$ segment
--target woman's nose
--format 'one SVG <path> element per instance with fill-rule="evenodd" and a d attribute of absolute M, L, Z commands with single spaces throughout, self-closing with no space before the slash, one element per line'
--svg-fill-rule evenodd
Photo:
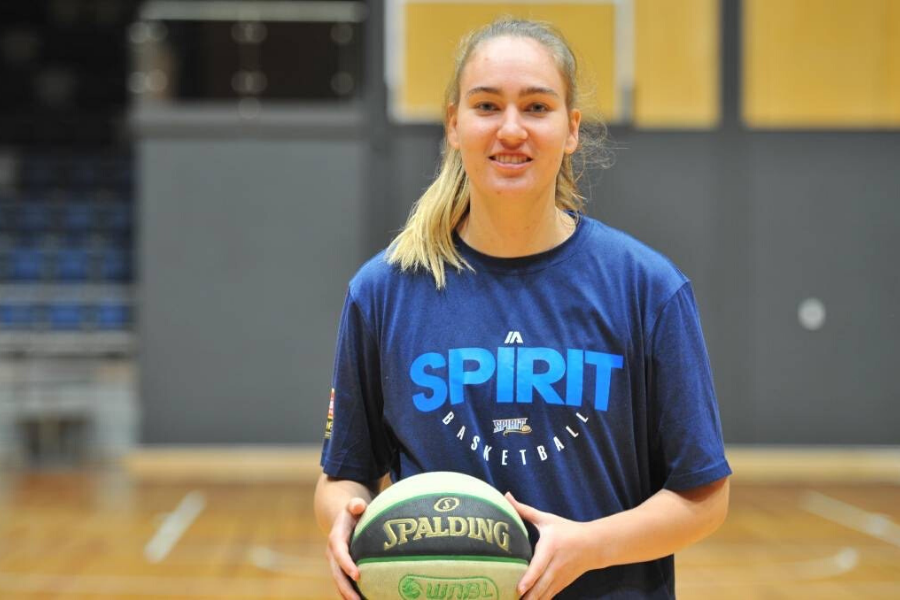
<path fill-rule="evenodd" d="M 521 115 L 517 107 L 511 106 L 504 111 L 503 120 L 497 134 L 498 138 L 503 141 L 516 142 L 520 142 L 526 139 L 528 134 L 521 121 Z"/>

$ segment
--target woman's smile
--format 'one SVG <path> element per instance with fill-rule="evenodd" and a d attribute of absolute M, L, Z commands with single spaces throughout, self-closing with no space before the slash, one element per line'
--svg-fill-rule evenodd
<path fill-rule="evenodd" d="M 524 169 L 532 160 L 531 158 L 523 154 L 517 153 L 501 153 L 490 156 L 490 160 L 494 162 L 496 166 L 502 170 L 518 171 Z"/>

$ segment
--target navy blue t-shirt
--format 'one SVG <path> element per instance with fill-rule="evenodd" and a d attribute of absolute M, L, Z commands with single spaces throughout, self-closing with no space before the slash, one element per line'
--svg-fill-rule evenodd
<path fill-rule="evenodd" d="M 582 216 L 573 234 L 559 246 L 539 254 L 515 259 L 484 256 L 456 238 L 457 247 L 476 271 L 448 269 L 446 289 L 438 291 L 429 273 L 403 273 L 380 253 L 363 266 L 350 283 L 339 328 L 328 431 L 321 456 L 324 473 L 336 477 L 369 482 L 390 471 L 393 481 L 426 471 L 450 470 L 471 474 L 541 510 L 579 521 L 593 520 L 636 507 L 661 489 L 685 490 L 716 481 L 732 473 L 725 458 L 713 382 L 692 289 L 686 277 L 664 257 L 633 238 L 598 221 Z M 659 560 L 587 572 L 562 593 L 559 598 L 674 598 L 674 558 L 670 556 Z"/>

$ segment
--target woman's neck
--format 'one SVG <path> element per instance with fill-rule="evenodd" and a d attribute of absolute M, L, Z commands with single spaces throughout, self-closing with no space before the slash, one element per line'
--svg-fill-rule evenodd
<path fill-rule="evenodd" d="M 575 231 L 575 218 L 551 204 L 533 205 L 505 205 L 501 206 L 471 201 L 469 211 L 456 230 L 467 245 L 484 254 L 497 257 L 508 258 L 532 255 L 554 248 L 565 241 Z"/>

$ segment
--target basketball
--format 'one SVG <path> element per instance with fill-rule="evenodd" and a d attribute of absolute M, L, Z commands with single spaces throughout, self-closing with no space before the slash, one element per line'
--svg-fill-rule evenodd
<path fill-rule="evenodd" d="M 375 498 L 361 517 L 352 536 L 350 553 L 360 572 L 358 587 L 368 600 L 393 599 L 455 598 L 504 600 L 518 598 L 515 587 L 528 566 L 532 553 L 524 523 L 503 495 L 488 484 L 471 476 L 452 472 L 431 472 L 410 477 L 394 484 Z"/>

